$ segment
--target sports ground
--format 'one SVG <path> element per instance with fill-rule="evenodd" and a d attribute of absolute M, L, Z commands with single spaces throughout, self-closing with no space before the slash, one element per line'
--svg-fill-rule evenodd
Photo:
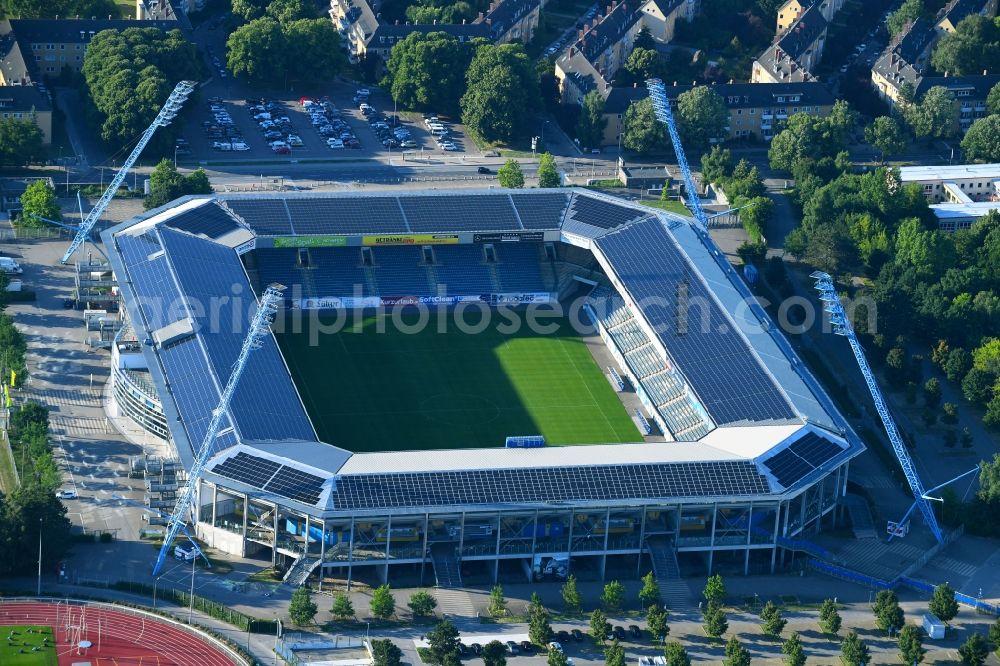
<path fill-rule="evenodd" d="M 36 625 L 0 625 L 0 663 L 4 666 L 56 666 L 58 662 L 56 644 L 52 628 L 48 626 Z"/>
<path fill-rule="evenodd" d="M 321 440 L 357 452 L 459 448 L 503 447 L 506 435 L 542 435 L 550 445 L 635 442 L 643 439 L 610 384 L 594 360 L 586 344 L 565 319 L 546 318 L 543 323 L 556 325 L 554 333 L 534 333 L 524 324 L 514 333 L 501 332 L 503 320 L 498 319 L 481 332 L 462 332 L 449 316 L 445 332 L 439 332 L 434 312 L 428 324 L 416 331 L 399 330 L 415 323 L 417 314 L 402 315 L 403 328 L 394 326 L 387 316 L 381 333 L 375 314 L 361 318 L 360 333 L 352 318 L 340 333 L 318 335 L 316 345 L 310 345 L 309 324 L 300 332 L 278 334 L 278 340 L 302 398 Z M 482 320 L 480 312 L 467 312 L 464 319 L 472 328 Z M 319 319 L 324 326 L 330 326 L 334 315 Z"/>

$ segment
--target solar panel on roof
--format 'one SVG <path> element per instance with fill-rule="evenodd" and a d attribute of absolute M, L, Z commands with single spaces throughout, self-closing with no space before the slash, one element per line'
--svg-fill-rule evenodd
<path fill-rule="evenodd" d="M 546 193 L 542 194 L 514 194 L 510 195 L 522 224 L 527 229 L 535 230 L 552 229 L 558 229 L 566 210 L 569 200 L 569 195 L 565 193 Z"/>
<path fill-rule="evenodd" d="M 787 488 L 793 485 L 804 476 L 814 469 L 811 465 L 796 455 L 790 449 L 785 449 L 764 462 L 765 466 L 770 470 L 781 485 Z"/>
<path fill-rule="evenodd" d="M 649 214 L 630 207 L 617 205 L 597 198 L 578 194 L 574 196 L 569 215 L 571 219 L 603 229 L 610 229 L 646 216 Z"/>
<path fill-rule="evenodd" d="M 366 197 L 364 198 L 338 198 L 288 199 L 287 204 L 297 234 L 353 234 L 406 233 L 407 229 L 397 197 Z"/>
<path fill-rule="evenodd" d="M 232 198 L 226 200 L 226 205 L 260 235 L 289 235 L 293 233 L 291 221 L 283 199 L 260 199 Z"/>
<path fill-rule="evenodd" d="M 166 259 L 161 255 L 150 261 L 149 256 L 159 252 L 160 246 L 156 239 L 147 235 L 135 236 L 120 233 L 115 239 L 139 306 L 150 330 L 156 330 L 170 323 L 168 310 L 174 300 L 173 295 L 177 293 Z"/>
<path fill-rule="evenodd" d="M 828 461 L 843 450 L 839 445 L 825 438 L 819 436 L 814 433 L 809 433 L 791 445 L 790 449 L 797 455 L 805 460 L 814 467 L 819 467 Z"/>
<path fill-rule="evenodd" d="M 242 451 L 213 467 L 212 472 L 254 487 L 263 489 L 268 482 L 282 466 L 278 463 L 268 459 L 250 455 Z"/>
<path fill-rule="evenodd" d="M 335 508 L 344 510 L 383 508 L 553 502 L 555 501 L 657 499 L 676 497 L 745 496 L 770 493 L 767 481 L 750 461 L 728 461 L 579 467 L 490 469 L 443 472 L 424 472 L 346 476 L 338 478 L 334 498 Z"/>
<path fill-rule="evenodd" d="M 193 449 L 197 449 L 203 440 L 214 408 L 218 403 L 220 396 L 207 369 L 207 364 L 199 342 L 195 337 L 189 337 L 179 342 L 167 345 L 160 349 L 159 356 L 163 365 L 169 388 L 179 411 L 183 426 Z"/>
<path fill-rule="evenodd" d="M 211 238 L 218 238 L 240 227 L 235 220 L 231 217 L 217 204 L 213 201 L 201 206 L 183 212 L 175 216 L 165 223 L 170 227 L 197 235 L 202 234 Z"/>
<path fill-rule="evenodd" d="M 692 269 L 659 222 L 651 218 L 614 231 L 597 239 L 597 246 L 611 262 L 617 275 L 684 375 L 713 420 L 718 424 L 746 421 L 770 421 L 796 418 L 795 414 L 774 381 L 761 365 L 746 342 L 723 312 L 697 272 Z"/>
<path fill-rule="evenodd" d="M 511 201 L 506 195 L 477 195 L 474 199 L 466 196 L 407 196 L 403 195 L 399 200 L 412 232 L 441 232 L 495 230 L 516 230 L 520 229 Z"/>
<path fill-rule="evenodd" d="M 322 490 L 323 479 L 319 477 L 288 466 L 282 466 L 270 481 L 264 486 L 264 490 L 308 504 L 317 504 Z"/>

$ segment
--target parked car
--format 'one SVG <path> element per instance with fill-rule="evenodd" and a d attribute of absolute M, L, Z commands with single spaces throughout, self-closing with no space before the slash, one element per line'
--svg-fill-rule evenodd
<path fill-rule="evenodd" d="M 305 145 L 303 141 L 298 135 L 290 134 L 287 137 L 287 143 L 291 146 L 296 147 L 300 147 Z"/>
<path fill-rule="evenodd" d="M 65 489 L 56 492 L 55 495 L 58 499 L 78 499 L 77 491 L 70 489 Z"/>
<path fill-rule="evenodd" d="M 514 655 L 519 654 L 519 650 L 517 645 L 512 641 L 505 641 L 505 645 L 509 654 Z"/>
<path fill-rule="evenodd" d="M 477 168 L 477 173 L 482 174 L 491 174 L 492 170 L 489 168 L 485 166 L 481 166 Z"/>
<path fill-rule="evenodd" d="M 564 652 L 562 645 L 558 642 L 554 641 L 548 643 L 547 646 L 548 650 L 560 653 Z"/>
<path fill-rule="evenodd" d="M 212 145 L 213 150 L 226 151 L 232 151 L 232 145 L 230 142 L 220 141 L 215 141 Z"/>
<path fill-rule="evenodd" d="M 626 639 L 626 633 L 623 627 L 619 626 L 614 626 L 612 630 L 613 636 L 620 641 Z"/>
<path fill-rule="evenodd" d="M 628 630 L 630 634 L 633 638 L 640 638 L 642 634 L 640 627 L 637 625 L 633 624 L 628 626 Z"/>
<path fill-rule="evenodd" d="M 522 652 L 526 653 L 530 653 L 534 651 L 534 644 L 526 640 L 519 643 Z"/>
<path fill-rule="evenodd" d="M 482 645 L 478 643 L 473 643 L 469 646 L 474 655 L 481 655 L 482 651 Z"/>
<path fill-rule="evenodd" d="M 570 633 L 574 640 L 578 642 L 582 642 L 584 640 L 584 636 L 582 632 L 578 629 L 571 629 Z"/>
<path fill-rule="evenodd" d="M 328 147 L 332 149 L 341 149 L 345 147 L 343 140 L 335 138 L 329 138 L 327 142 Z"/>
<path fill-rule="evenodd" d="M 287 155 L 291 152 L 289 146 L 280 146 L 272 149 L 275 154 L 283 155 Z"/>
<path fill-rule="evenodd" d="M 570 641 L 570 636 L 569 632 L 564 630 L 560 630 L 554 634 L 554 636 L 558 642 L 563 643 Z"/>
<path fill-rule="evenodd" d="M 232 150 L 237 151 L 249 151 L 250 149 L 249 145 L 244 142 L 240 141 L 233 141 L 231 144 Z"/>

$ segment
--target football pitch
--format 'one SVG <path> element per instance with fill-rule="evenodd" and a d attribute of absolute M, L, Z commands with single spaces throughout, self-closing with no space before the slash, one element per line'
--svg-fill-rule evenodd
<path fill-rule="evenodd" d="M 57 666 L 57 657 L 52 628 L 47 626 L 23 625 L 0 625 L 0 663 L 4 666 Z"/>
<path fill-rule="evenodd" d="M 503 447 L 506 435 L 543 435 L 549 445 L 637 442 L 643 439 L 585 344 L 566 319 L 544 319 L 558 329 L 548 334 L 531 332 L 525 324 L 515 333 L 501 333 L 498 320 L 481 332 L 462 332 L 449 314 L 446 333 L 439 333 L 435 313 L 431 313 L 429 324 L 416 332 L 398 329 L 385 315 L 385 325 L 380 333 L 375 314 L 361 318 L 361 332 L 349 321 L 342 332 L 317 336 L 318 345 L 311 345 L 308 323 L 300 333 L 280 333 L 277 338 L 303 400 L 321 440 L 357 452 Z M 482 315 L 468 311 L 464 320 L 474 327 Z M 406 326 L 415 323 L 415 313 L 401 318 Z M 327 327 L 335 315 L 320 318 Z"/>

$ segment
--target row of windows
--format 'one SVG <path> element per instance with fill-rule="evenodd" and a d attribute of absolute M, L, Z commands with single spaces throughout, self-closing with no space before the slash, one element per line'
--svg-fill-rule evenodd
<path fill-rule="evenodd" d="M 942 186 L 941 183 L 926 183 L 924 186 L 924 192 L 930 192 L 933 190 L 940 190 Z M 983 181 L 975 183 L 968 183 L 968 189 L 982 189 L 984 185 Z M 960 189 L 966 189 L 966 182 L 959 182 Z"/>
<path fill-rule="evenodd" d="M 56 45 L 52 44 L 48 44 L 32 43 L 32 50 L 56 50 Z M 85 45 L 78 44 L 74 44 L 74 50 L 85 50 Z M 58 50 L 66 50 L 67 44 L 58 44 Z"/>
<path fill-rule="evenodd" d="M 12 117 L 16 119 L 22 119 L 26 115 L 21 112 L 15 112 L 13 113 L 5 112 L 1 115 L 5 120 Z"/>
<path fill-rule="evenodd" d="M 789 96 L 780 95 L 775 97 L 775 101 L 778 103 L 793 102 L 791 103 L 799 102 L 801 98 L 801 95 L 787 95 Z M 732 105 L 739 104 L 742 96 L 737 95 L 733 96 L 727 96 L 727 104 Z M 744 95 L 742 98 L 742 103 L 749 103 L 749 96 Z"/>
<path fill-rule="evenodd" d="M 46 56 L 45 59 L 46 62 L 55 62 L 56 60 L 55 55 L 51 56 Z M 66 62 L 67 59 L 65 55 L 59 56 L 59 61 Z M 41 62 L 42 58 L 36 54 L 35 59 L 36 62 Z M 82 56 L 78 55 L 74 57 L 77 62 L 81 61 L 81 57 Z"/>

